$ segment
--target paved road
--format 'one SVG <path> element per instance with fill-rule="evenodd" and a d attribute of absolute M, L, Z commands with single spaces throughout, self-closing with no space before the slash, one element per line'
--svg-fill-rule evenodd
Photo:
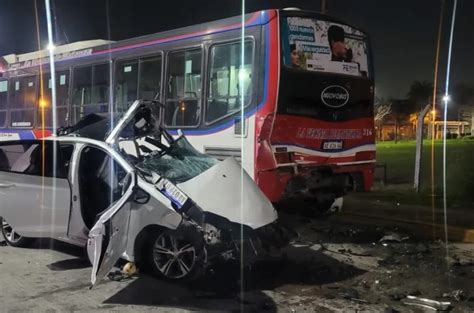
<path fill-rule="evenodd" d="M 460 289 L 470 290 L 474 279 L 474 266 L 465 260 L 474 260 L 472 245 L 465 246 L 463 252 L 457 247 L 452 247 L 451 252 L 461 256 L 463 265 L 455 268 L 447 278 L 443 269 L 445 257 L 441 244 L 435 243 L 427 244 L 414 240 L 408 243 L 383 245 L 377 241 L 388 230 L 377 227 L 365 228 L 348 224 L 338 225 L 337 221 L 323 222 L 297 216 L 287 217 L 301 236 L 292 246 L 285 250 L 282 258 L 259 263 L 249 271 L 244 271 L 242 283 L 240 270 L 237 266 L 228 264 L 217 266 L 201 281 L 189 286 L 174 285 L 142 275 L 130 280 L 118 282 L 105 279 L 94 289 L 89 290 L 90 266 L 82 257 L 82 250 L 56 241 L 52 246 L 45 242 L 38 247 L 26 249 L 11 248 L 0 244 L 0 312 L 186 312 L 191 311 L 220 312 L 382 312 L 387 307 L 393 307 L 403 312 L 416 312 L 401 302 L 390 299 L 393 292 L 407 293 L 411 290 L 419 290 L 423 296 L 435 298 L 444 292 Z M 453 312 L 464 312 L 473 302 L 455 303 Z"/>
<path fill-rule="evenodd" d="M 43 243 L 40 248 L 21 249 L 4 246 L 0 246 L 0 312 L 129 312 L 186 312 L 190 311 L 217 312 L 241 311 L 254 312 L 276 312 L 278 307 L 285 312 L 300 309 L 312 311 L 317 308 L 317 312 L 333 312 L 322 306 L 311 303 L 300 303 L 304 298 L 288 294 L 283 291 L 276 291 L 282 284 L 262 281 L 257 284 L 259 288 L 247 288 L 252 291 L 241 293 L 236 283 L 239 279 L 238 268 L 231 265 L 231 269 L 216 267 L 217 272 L 196 285 L 187 287 L 171 284 L 143 275 L 129 280 L 118 282 L 107 279 L 93 289 L 89 289 L 90 268 L 88 262 L 81 257 L 81 250 L 55 241 L 52 249 Z M 268 264 L 274 268 L 279 264 Z M 287 268 L 279 270 L 296 270 Z M 286 287 L 292 286 L 290 281 Z"/>

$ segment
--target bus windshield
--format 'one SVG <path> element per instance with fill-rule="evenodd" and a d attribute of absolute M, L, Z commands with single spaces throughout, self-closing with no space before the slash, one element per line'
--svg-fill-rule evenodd
<path fill-rule="evenodd" d="M 362 32 L 349 26 L 315 18 L 301 17 L 284 17 L 281 22 L 281 38 L 284 64 L 289 67 L 305 70 L 365 77 L 369 75 L 367 36 Z"/>

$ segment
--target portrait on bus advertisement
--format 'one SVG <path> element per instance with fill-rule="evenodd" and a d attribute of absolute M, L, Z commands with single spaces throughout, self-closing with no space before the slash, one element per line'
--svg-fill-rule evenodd
<path fill-rule="evenodd" d="M 368 76 L 368 48 L 365 34 L 360 31 L 345 25 L 322 20 L 317 20 L 312 18 L 292 17 L 288 17 L 282 21 L 282 43 L 284 62 L 286 66 L 312 71 L 317 71 L 350 75 L 357 76 Z"/>

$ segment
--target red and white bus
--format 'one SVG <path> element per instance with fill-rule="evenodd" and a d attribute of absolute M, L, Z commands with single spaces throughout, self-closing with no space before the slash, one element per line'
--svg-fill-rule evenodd
<path fill-rule="evenodd" d="M 72 125 L 89 113 L 123 111 L 136 99 L 157 99 L 165 105 L 161 110 L 161 124 L 172 133 L 181 129 L 197 149 L 219 158 L 230 156 L 237 158 L 272 202 L 295 196 L 315 198 L 320 204 L 330 203 L 349 189 L 369 190 L 372 184 L 375 159 L 373 108 L 374 85 L 370 43 L 366 33 L 328 16 L 300 10 L 266 10 L 245 15 L 245 30 L 242 37 L 242 17 L 236 17 L 116 42 L 96 40 L 55 47 L 57 115 L 58 126 Z M 51 77 L 48 57 L 44 50 L 26 54 L 4 56 L 0 79 L 0 140 L 18 138 L 31 139 L 51 134 Z"/>

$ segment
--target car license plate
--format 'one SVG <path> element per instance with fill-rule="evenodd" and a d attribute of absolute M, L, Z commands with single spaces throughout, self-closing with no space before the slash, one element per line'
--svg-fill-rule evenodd
<path fill-rule="evenodd" d="M 159 181 L 157 185 L 158 189 L 169 199 L 179 207 L 177 208 L 182 208 L 188 199 L 188 197 L 177 187 L 172 183 L 166 179 L 162 179 L 164 180 Z"/>
<path fill-rule="evenodd" d="M 342 149 L 343 145 L 343 142 L 341 141 L 328 141 L 323 143 L 323 150 L 333 150 Z"/>

